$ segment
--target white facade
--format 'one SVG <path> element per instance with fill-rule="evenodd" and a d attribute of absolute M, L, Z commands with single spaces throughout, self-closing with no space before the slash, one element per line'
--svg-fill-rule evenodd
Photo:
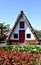
<path fill-rule="evenodd" d="M 25 18 L 20 18 L 20 19 L 15 28 L 13 32 L 12 33 L 11 37 L 9 38 L 12 40 L 19 40 L 19 30 L 25 30 L 25 40 L 35 40 L 36 39 L 32 32 L 31 31 L 28 25 L 28 23 L 23 19 Z M 20 28 L 20 22 L 24 21 L 22 22 L 24 22 L 24 28 Z M 14 37 L 14 33 L 17 33 L 18 34 L 18 38 L 15 39 Z M 31 38 L 27 38 L 26 34 L 31 34 Z"/>

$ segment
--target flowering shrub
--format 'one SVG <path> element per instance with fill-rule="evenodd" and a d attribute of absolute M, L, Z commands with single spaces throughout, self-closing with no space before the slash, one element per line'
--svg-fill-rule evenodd
<path fill-rule="evenodd" d="M 4 51 L 1 47 L 0 49 L 0 65 L 41 65 L 41 54 L 36 54 L 29 52 L 19 52 L 13 51 L 15 52 L 8 51 Z"/>
<path fill-rule="evenodd" d="M 28 52 L 37 53 L 41 53 L 41 47 L 35 46 L 36 45 L 30 46 L 32 45 L 24 46 L 20 46 L 16 45 L 18 46 L 14 45 L 16 46 L 7 46 L 2 48 L 6 51 L 11 51 L 22 52 Z"/>

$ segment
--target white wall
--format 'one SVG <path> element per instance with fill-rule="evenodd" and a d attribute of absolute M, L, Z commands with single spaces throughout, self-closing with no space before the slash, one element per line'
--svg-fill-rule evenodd
<path fill-rule="evenodd" d="M 29 27 L 28 27 L 25 32 L 25 39 L 28 40 L 35 40 L 35 38 Z M 27 38 L 26 36 L 27 34 L 31 34 L 31 38 Z"/>
<path fill-rule="evenodd" d="M 23 30 L 25 30 L 25 36 L 25 40 L 35 40 L 35 38 L 27 24 L 28 24 L 22 17 L 17 24 L 14 31 L 13 32 L 10 38 L 10 39 L 15 40 L 19 40 L 19 30 Z M 24 21 L 25 25 L 24 27 L 26 27 L 24 29 L 22 28 L 20 29 L 20 25 L 19 27 L 20 24 L 20 21 Z M 17 33 L 18 34 L 18 38 L 16 39 L 14 39 L 14 33 Z M 27 37 L 26 34 L 29 34 L 27 33 L 31 34 L 31 38 L 26 38 Z"/>

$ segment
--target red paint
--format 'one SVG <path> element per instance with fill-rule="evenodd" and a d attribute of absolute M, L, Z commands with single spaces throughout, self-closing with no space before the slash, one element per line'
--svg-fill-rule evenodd
<path fill-rule="evenodd" d="M 11 42 L 15 42 L 16 43 L 20 41 L 18 40 L 8 40 Z"/>
<path fill-rule="evenodd" d="M 28 43 L 26 44 L 31 43 L 37 43 L 37 40 L 23 40 L 25 41 L 21 40 L 22 41 L 16 40 L 10 40 L 10 42 L 12 42 L 19 43 L 17 42 L 24 43 Z"/>
<path fill-rule="evenodd" d="M 20 28 L 24 28 L 24 22 L 20 22 Z"/>
<path fill-rule="evenodd" d="M 20 42 L 23 43 L 25 40 L 25 31 L 24 30 L 20 30 L 19 33 Z"/>
<path fill-rule="evenodd" d="M 37 43 L 37 40 L 25 40 L 25 43 Z"/>

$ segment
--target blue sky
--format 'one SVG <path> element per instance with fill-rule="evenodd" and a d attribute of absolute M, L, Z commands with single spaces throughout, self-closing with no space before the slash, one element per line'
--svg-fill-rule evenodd
<path fill-rule="evenodd" d="M 41 0 L 0 0 L 0 23 L 3 22 L 7 23 L 5 24 L 10 24 L 11 29 L 12 28 L 15 22 L 17 17 L 21 10 L 23 10 L 29 20 L 31 24 L 34 29 L 41 30 Z"/>

